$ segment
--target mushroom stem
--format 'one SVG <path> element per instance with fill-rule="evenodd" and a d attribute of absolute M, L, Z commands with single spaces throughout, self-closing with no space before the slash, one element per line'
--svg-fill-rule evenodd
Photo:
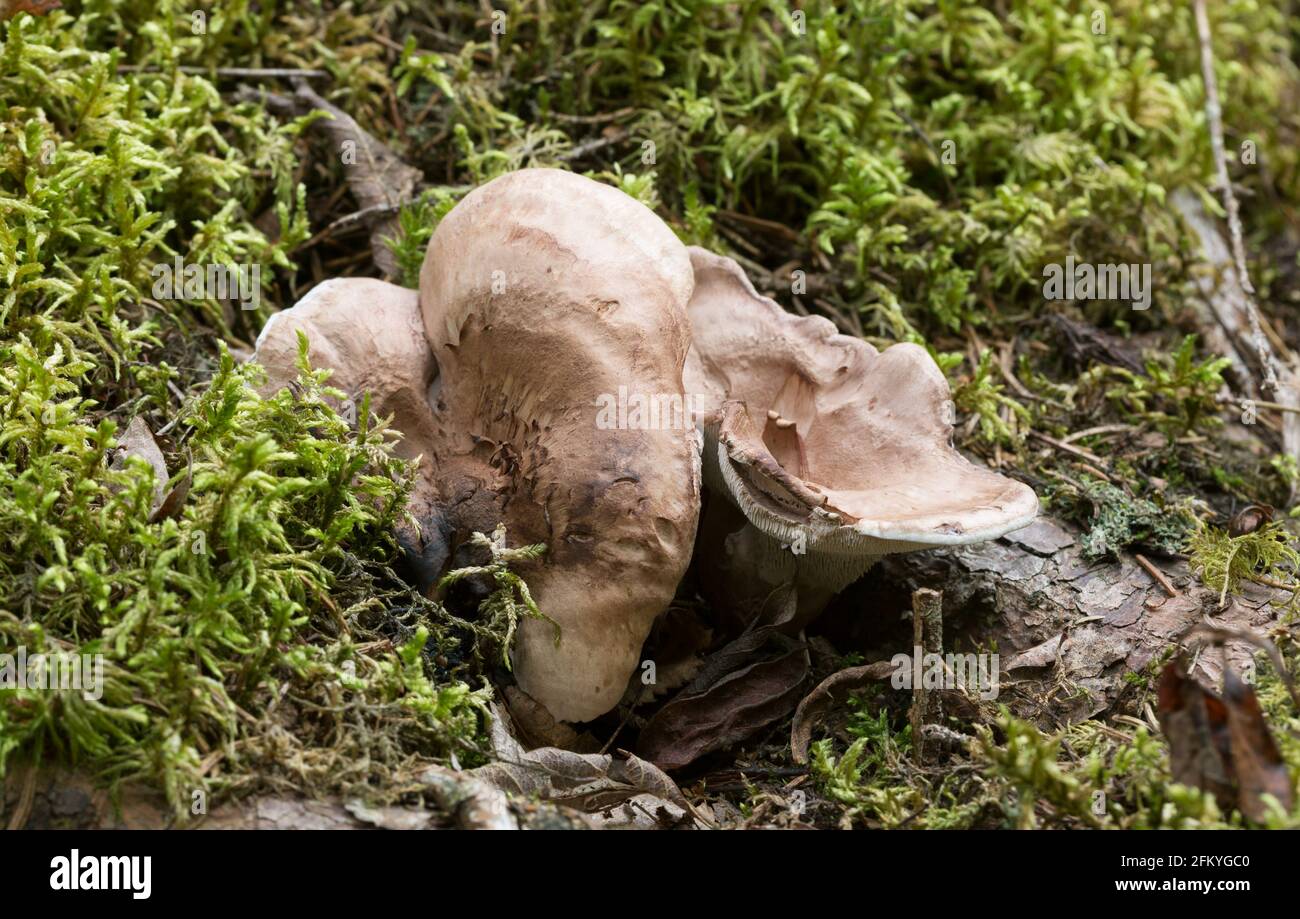
<path fill-rule="evenodd" d="M 790 626 L 796 631 L 815 619 L 838 593 L 864 575 L 881 556 L 817 551 L 818 536 L 835 532 L 834 520 L 811 518 L 805 526 L 794 522 L 779 527 L 773 518 L 760 516 L 745 504 L 756 502 L 750 490 L 728 480 L 738 476 L 733 464 L 724 458 L 725 448 L 718 442 L 716 425 L 705 426 L 704 471 L 710 499 L 704 513 L 697 542 L 700 558 L 712 574 L 703 580 L 705 594 L 711 605 L 734 627 L 743 628 L 754 621 L 783 586 L 792 585 L 796 591 L 796 611 Z M 762 530 L 752 522 L 755 518 L 767 521 L 773 532 Z"/>
<path fill-rule="evenodd" d="M 712 607 L 724 616 L 732 627 L 738 630 L 757 619 L 785 585 L 792 585 L 796 591 L 796 612 L 789 624 L 794 632 L 816 619 L 836 595 L 863 575 L 874 565 L 880 556 L 862 556 L 843 560 L 845 564 L 829 564 L 826 557 L 811 554 L 797 555 L 790 545 L 762 532 L 727 502 L 714 496 L 705 512 L 697 542 L 700 559 L 710 573 L 703 581 L 704 592 Z"/>

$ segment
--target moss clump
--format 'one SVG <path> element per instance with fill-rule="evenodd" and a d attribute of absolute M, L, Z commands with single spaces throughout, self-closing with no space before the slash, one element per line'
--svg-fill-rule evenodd
<path fill-rule="evenodd" d="M 1112 557 L 1129 546 L 1173 555 L 1181 552 L 1195 526 L 1195 518 L 1186 506 L 1161 504 L 1151 498 L 1130 495 L 1115 485 L 1093 479 L 1087 479 L 1058 490 L 1052 497 L 1052 504 L 1055 511 L 1077 520 L 1084 526 L 1083 548 L 1086 556 L 1092 559 Z"/>
<path fill-rule="evenodd" d="M 1260 580 L 1295 585 L 1297 572 L 1300 568 L 1300 553 L 1292 546 L 1291 535 L 1280 521 L 1266 524 L 1253 532 L 1233 537 L 1223 530 L 1202 523 L 1191 536 L 1188 545 L 1192 569 L 1209 588 L 1220 592 L 1220 604 L 1224 606 L 1228 594 L 1237 592 L 1243 580 Z"/>
<path fill-rule="evenodd" d="M 1242 827 L 1242 817 L 1221 813 L 1211 793 L 1171 782 L 1165 740 L 1145 727 L 1085 721 L 1049 734 L 1003 710 L 986 725 L 978 725 L 965 750 L 953 752 L 943 769 L 917 769 L 911 761 L 906 729 L 892 734 L 886 710 L 867 717 L 876 725 L 863 734 L 865 702 L 856 698 L 844 732 L 851 742 L 838 756 L 833 738 L 818 739 L 812 746 L 811 770 L 818 790 L 838 825 L 925 828 L 1064 828 L 1197 829 Z M 1297 717 L 1281 679 L 1261 667 L 1258 692 L 1292 774 L 1300 772 L 1300 752 L 1285 732 L 1296 727 Z M 1270 828 L 1300 827 L 1300 808 L 1290 814 L 1275 812 L 1265 822 Z"/>
<path fill-rule="evenodd" d="M 461 743 L 473 748 L 484 698 L 459 681 L 432 684 L 421 667 L 428 625 L 402 637 L 397 623 L 382 623 L 382 599 L 352 597 L 341 579 L 381 581 L 393 551 L 390 530 L 403 508 L 411 481 L 409 465 L 392 457 L 392 440 L 361 411 L 355 429 L 336 414 L 326 397 L 343 395 L 324 386 L 325 373 L 308 368 L 304 341 L 299 384 L 263 400 L 253 388 L 261 372 L 254 364 L 238 368 L 227 352 L 208 388 L 182 415 L 173 438 L 193 463 L 173 478 L 192 482 L 175 516 L 151 516 L 155 473 L 138 459 L 115 471 L 105 461 L 117 427 L 111 418 L 88 424 L 93 406 L 76 394 L 93 368 L 75 352 L 42 361 L 35 347 L 22 338 L 11 349 L 14 365 L 0 372 L 0 526 L 7 535 L 0 561 L 0 633 L 4 646 L 103 657 L 103 696 L 20 688 L 0 693 L 0 768 L 15 751 L 84 762 L 110 776 L 146 775 L 163 785 L 177 810 L 187 807 L 193 790 L 223 786 L 252 750 L 264 744 L 277 710 L 301 709 L 308 722 L 332 722 L 336 731 L 363 711 L 382 712 L 389 729 L 420 736 L 405 752 L 447 757 Z M 358 638 L 386 631 L 389 638 L 360 655 Z"/>

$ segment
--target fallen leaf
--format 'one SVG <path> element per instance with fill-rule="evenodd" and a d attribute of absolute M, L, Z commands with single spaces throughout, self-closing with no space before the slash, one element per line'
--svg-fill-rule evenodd
<path fill-rule="evenodd" d="M 637 748 L 643 756 L 665 769 L 681 768 L 710 753 L 725 749 L 747 738 L 789 714 L 797 704 L 810 671 L 806 650 L 801 644 L 773 659 L 760 660 L 725 674 L 710 685 L 701 684 L 698 679 L 671 700 L 652 717 L 640 734 Z M 740 653 L 729 645 L 722 654 L 728 663 L 734 661 Z"/>
<path fill-rule="evenodd" d="M 1014 656 L 1005 667 L 1007 671 L 1023 668 L 1040 668 L 1054 665 L 1060 657 L 1063 650 L 1064 633 L 1059 633 L 1051 638 Z"/>
<path fill-rule="evenodd" d="M 659 767 L 623 750 L 621 759 L 609 754 L 581 754 L 553 747 L 545 747 L 526 751 L 510 733 L 507 720 L 497 707 L 493 705 L 490 736 L 494 754 L 499 761 L 469 771 L 466 775 L 498 791 L 526 798 L 535 797 L 594 815 L 603 814 L 602 825 L 625 825 L 614 811 L 635 801 L 632 813 L 651 814 L 657 826 L 704 825 L 675 783 Z M 630 825 L 643 825 L 630 816 Z"/>
<path fill-rule="evenodd" d="M 1228 526 L 1228 535 L 1233 538 L 1255 532 L 1273 521 L 1275 514 L 1275 510 L 1272 506 L 1264 504 L 1252 504 L 1243 509 L 1230 519 Z"/>
<path fill-rule="evenodd" d="M 1187 675 L 1182 658 L 1177 658 L 1164 667 L 1157 685 L 1157 718 L 1169 744 L 1171 773 L 1175 782 L 1211 792 L 1225 812 L 1235 799 L 1231 773 L 1231 751 L 1227 731 L 1226 712 L 1220 700 Z"/>
<path fill-rule="evenodd" d="M 170 478 L 164 457 L 144 419 L 138 416 L 131 421 L 122 435 L 117 438 L 118 444 L 109 468 L 117 472 L 124 468 L 129 457 L 136 456 L 145 460 L 154 469 L 154 496 L 151 507 L 151 517 L 163 504 L 165 487 Z"/>
<path fill-rule="evenodd" d="M 891 662 L 878 662 L 862 666 L 844 669 L 828 677 L 815 687 L 799 704 L 794 716 L 791 732 L 791 750 L 793 761 L 801 765 L 807 763 L 812 731 L 818 720 L 836 701 L 845 699 L 854 691 L 868 687 L 872 683 L 889 679 L 896 669 Z"/>
<path fill-rule="evenodd" d="M 1227 713 L 1228 734 L 1232 751 L 1232 764 L 1238 783 L 1238 806 L 1244 815 L 1257 822 L 1263 822 L 1269 810 L 1263 799 L 1265 794 L 1275 797 L 1284 811 L 1290 813 L 1294 798 L 1294 791 L 1289 771 L 1269 730 L 1253 689 L 1228 670 L 1225 675 L 1223 700 Z"/>
<path fill-rule="evenodd" d="M 1229 669 L 1225 673 L 1222 699 L 1188 676 L 1181 656 L 1165 666 L 1158 684 L 1158 719 L 1170 747 L 1171 774 L 1176 782 L 1211 792 L 1224 812 L 1235 806 L 1247 817 L 1259 823 L 1269 812 L 1262 796 L 1271 794 L 1287 812 L 1293 806 L 1294 790 L 1288 770 L 1268 728 L 1253 690 Z"/>

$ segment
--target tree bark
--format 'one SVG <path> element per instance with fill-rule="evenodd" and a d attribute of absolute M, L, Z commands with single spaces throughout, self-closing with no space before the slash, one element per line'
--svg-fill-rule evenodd
<path fill-rule="evenodd" d="M 1271 602 L 1286 599 L 1287 593 L 1250 583 L 1220 611 L 1217 594 L 1202 587 L 1182 559 L 1156 559 L 1155 563 L 1180 595 L 1172 596 L 1128 552 L 1116 561 L 1091 562 L 1084 558 L 1078 530 L 1045 516 L 1002 539 L 966 547 L 886 557 L 864 580 L 869 595 L 896 596 L 924 587 L 943 588 L 945 626 L 955 634 L 948 650 L 998 651 L 998 703 L 1008 704 L 1015 713 L 1048 728 L 1104 714 L 1125 711 L 1141 714 L 1147 680 L 1131 678 L 1168 650 L 1189 626 L 1207 619 L 1221 625 L 1265 634 L 1278 622 L 1281 610 Z M 1221 674 L 1221 655 L 1200 655 L 1197 666 L 1216 684 Z M 1255 650 L 1240 642 L 1228 644 L 1228 657 L 1240 670 Z"/>

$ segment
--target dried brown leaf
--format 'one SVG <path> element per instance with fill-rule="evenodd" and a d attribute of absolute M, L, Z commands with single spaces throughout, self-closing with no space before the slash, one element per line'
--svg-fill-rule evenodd
<path fill-rule="evenodd" d="M 862 666 L 844 669 L 825 679 L 801 701 L 794 715 L 791 732 L 791 750 L 793 761 L 798 764 L 807 764 L 812 731 L 820 717 L 837 701 L 845 699 L 854 691 L 868 687 L 872 683 L 887 679 L 893 675 L 895 668 L 891 662 L 878 662 Z"/>
<path fill-rule="evenodd" d="M 711 685 L 698 689 L 694 683 L 659 710 L 641 732 L 637 748 L 643 756 L 665 769 L 681 768 L 708 754 L 734 745 L 788 715 L 795 707 L 809 674 L 808 658 L 805 648 L 799 646 L 773 659 L 751 663 L 724 676 Z"/>

